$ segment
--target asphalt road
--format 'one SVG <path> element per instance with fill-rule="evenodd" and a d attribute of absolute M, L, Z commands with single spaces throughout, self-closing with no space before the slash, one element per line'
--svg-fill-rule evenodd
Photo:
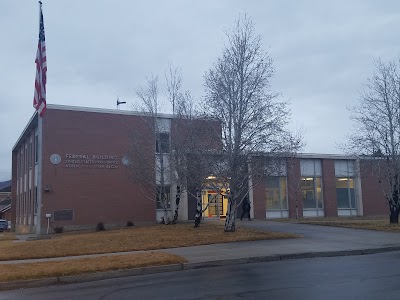
<path fill-rule="evenodd" d="M 20 290 L 0 292 L 0 299 L 44 299 L 139 299 L 143 300 L 154 299 L 301 299 L 400 299 L 400 252 L 358 256 L 305 259 L 219 267 L 122 278 L 85 283 Z"/>

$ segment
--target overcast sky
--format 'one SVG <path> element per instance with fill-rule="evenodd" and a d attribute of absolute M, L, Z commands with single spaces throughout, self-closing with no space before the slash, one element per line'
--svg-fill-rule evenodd
<path fill-rule="evenodd" d="M 224 36 L 223 30 L 231 28 L 240 13 L 246 12 L 254 21 L 257 31 L 262 37 L 264 46 L 274 59 L 276 74 L 272 82 L 272 89 L 282 94 L 281 99 L 291 99 L 292 121 L 291 128 L 303 127 L 306 146 L 303 152 L 320 153 L 341 153 L 336 144 L 343 142 L 352 125 L 346 106 L 356 104 L 364 83 L 372 73 L 374 59 L 390 60 L 399 57 L 400 41 L 400 1 L 311 1 L 294 0 L 290 1 L 224 1 L 220 0 L 182 1 L 65 0 L 51 1 L 43 0 L 48 68 L 47 103 L 115 109 L 117 96 L 127 102 L 135 101 L 135 88 L 145 83 L 146 77 L 152 74 L 163 78 L 169 63 L 182 68 L 184 89 L 190 91 L 197 100 L 203 96 L 203 75 L 221 53 Z M 2 29 L 0 97 L 0 181 L 11 179 L 11 150 L 34 111 L 32 106 L 35 71 L 35 60 L 38 36 L 38 2 L 30 0 L 0 0 L 0 25 Z"/>

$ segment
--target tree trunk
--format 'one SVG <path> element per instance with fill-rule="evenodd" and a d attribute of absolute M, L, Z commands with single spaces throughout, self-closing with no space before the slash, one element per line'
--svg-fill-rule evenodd
<path fill-rule="evenodd" d="M 393 224 L 398 224 L 399 222 L 399 215 L 400 211 L 396 206 L 392 205 L 391 204 L 390 211 L 390 223 Z"/>
<path fill-rule="evenodd" d="M 196 197 L 197 203 L 196 210 L 195 221 L 194 228 L 199 227 L 200 221 L 201 223 L 202 212 L 202 208 L 201 193 L 198 189 L 196 192 Z"/>
<path fill-rule="evenodd" d="M 179 208 L 180 202 L 180 196 L 181 192 L 180 190 L 180 186 L 177 186 L 176 199 L 176 204 L 174 216 L 172 223 L 175 224 L 177 223 L 178 217 Z"/>
<path fill-rule="evenodd" d="M 164 224 L 167 225 L 169 224 L 169 220 L 167 208 L 165 206 L 164 208 L 164 215 L 163 220 L 164 218 Z"/>
<path fill-rule="evenodd" d="M 398 224 L 399 222 L 399 215 L 400 211 L 398 206 L 399 200 L 398 180 L 398 176 L 397 172 L 394 176 L 394 182 L 392 196 L 392 202 L 390 202 L 390 223 L 393 224 Z"/>
<path fill-rule="evenodd" d="M 228 199 L 228 205 L 226 218 L 224 230 L 226 232 L 234 232 L 235 230 L 236 208 L 235 210 L 236 204 L 234 198 L 232 194 L 229 194 Z"/>

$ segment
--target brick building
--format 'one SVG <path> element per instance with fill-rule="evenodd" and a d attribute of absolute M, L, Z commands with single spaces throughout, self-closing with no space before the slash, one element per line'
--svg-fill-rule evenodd
<path fill-rule="evenodd" d="M 129 153 L 133 143 L 137 145 L 137 140 L 132 140 L 134 133 L 140 133 L 141 142 L 151 146 L 140 152 L 138 159 L 156 164 L 155 152 L 169 147 L 176 137 L 187 129 L 184 125 L 184 120 L 178 120 L 169 115 L 163 115 L 158 118 L 161 129 L 161 143 L 156 143 L 154 134 L 149 125 L 151 121 L 150 116 L 128 111 L 111 110 L 54 105 L 48 104 L 45 117 L 38 117 L 37 112 L 33 115 L 14 147 L 12 154 L 12 224 L 17 232 L 32 232 L 41 233 L 45 232 L 48 218 L 52 227 L 63 226 L 68 229 L 93 228 L 100 222 L 113 226 L 125 225 L 129 221 L 136 223 L 153 223 L 162 216 L 153 191 L 146 195 L 142 192 L 144 187 L 132 178 L 132 171 L 135 167 L 135 162 L 130 163 Z M 207 132 L 219 132 L 219 122 L 208 120 L 196 120 L 198 137 L 202 141 L 202 134 L 207 131 L 208 126 L 213 129 Z M 188 220 L 187 202 L 183 199 L 180 209 L 180 220 Z M 175 189 L 168 178 L 165 183 L 168 187 L 168 199 L 174 197 Z M 170 213 L 174 208 L 171 200 Z"/>
<path fill-rule="evenodd" d="M 152 150 L 144 151 L 140 159 L 155 162 L 155 152 L 164 146 L 155 142 L 155 136 L 146 124 L 146 116 L 135 112 L 54 105 L 48 104 L 46 113 L 42 119 L 35 112 L 12 150 L 12 194 L 11 217 L 13 228 L 18 232 L 33 232 L 38 234 L 46 232 L 48 220 L 51 227 L 62 226 L 68 229 L 94 228 L 99 221 L 108 225 L 123 226 L 129 221 L 137 223 L 154 223 L 161 218 L 162 214 L 157 203 L 155 194 L 144 195 L 140 184 L 131 178 L 129 171 L 133 164 L 128 156 L 132 141 L 132 131 L 138 132 L 147 137 Z M 280 173 L 265 177 L 250 191 L 251 215 L 257 219 L 291 217 L 378 215 L 387 214 L 388 209 L 375 177 L 361 175 L 363 163 L 356 157 L 333 155 L 303 154 L 287 161 Z M 186 129 L 183 123 L 169 115 L 164 115 L 160 117 L 164 129 L 161 136 L 168 145 Z M 217 134 L 210 139 L 217 142 L 211 148 L 220 148 L 220 124 L 214 121 L 200 121 L 199 140 L 206 140 L 206 135 Z M 179 220 L 193 220 L 196 203 L 184 193 L 179 209 Z M 203 217 L 225 217 L 227 200 L 223 195 L 218 195 L 218 201 L 209 205 Z M 176 188 L 172 180 L 168 178 L 168 199 L 175 199 Z M 202 193 L 203 206 L 216 191 L 205 189 Z M 169 214 L 175 209 L 174 201 L 170 201 Z M 211 123 L 210 130 L 203 130 Z"/>
<path fill-rule="evenodd" d="M 299 154 L 297 157 L 286 161 L 287 165 L 280 174 L 265 177 L 259 185 L 253 189 L 254 213 L 254 218 L 290 218 L 313 217 L 368 216 L 388 215 L 388 207 L 380 187 L 378 180 L 366 166 L 365 161 L 353 156 L 320 154 Z"/>

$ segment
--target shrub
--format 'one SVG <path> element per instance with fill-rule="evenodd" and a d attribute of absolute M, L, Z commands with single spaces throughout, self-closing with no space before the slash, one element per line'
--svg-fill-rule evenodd
<path fill-rule="evenodd" d="M 62 226 L 57 226 L 53 228 L 54 232 L 57 233 L 63 233 L 64 231 L 64 227 Z"/>
<path fill-rule="evenodd" d="M 129 227 L 135 226 L 133 225 L 135 224 L 131 221 L 127 221 L 127 222 L 126 226 Z"/>
<path fill-rule="evenodd" d="M 99 222 L 96 227 L 96 231 L 104 231 L 105 229 L 104 223 L 103 222 Z"/>

